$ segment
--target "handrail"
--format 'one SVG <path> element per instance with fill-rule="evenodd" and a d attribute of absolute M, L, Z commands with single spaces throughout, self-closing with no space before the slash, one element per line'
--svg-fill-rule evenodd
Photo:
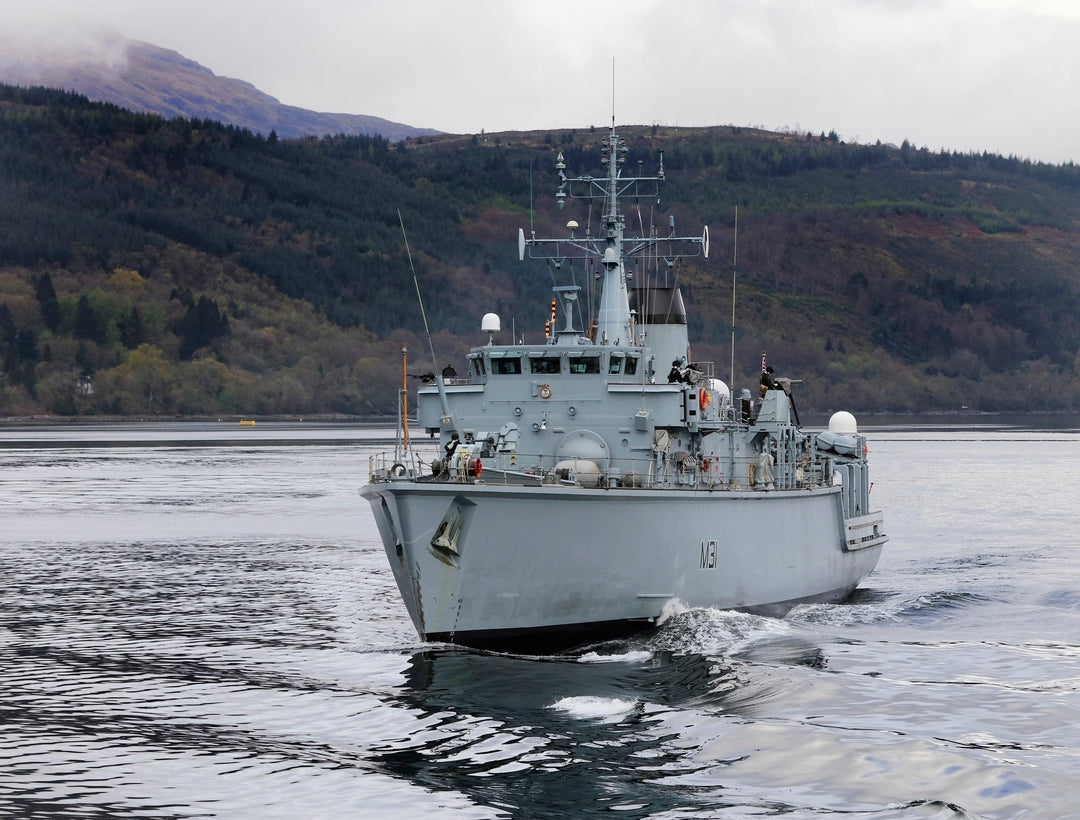
<path fill-rule="evenodd" d="M 775 465 L 774 480 L 769 488 L 756 483 L 756 458 L 742 457 L 738 459 L 689 457 L 680 462 L 672 458 L 658 459 L 655 455 L 610 459 L 605 471 L 574 474 L 572 470 L 566 480 L 557 472 L 552 458 L 541 453 L 526 453 L 519 450 L 513 452 L 513 463 L 507 463 L 509 452 L 482 459 L 481 483 L 520 486 L 538 486 L 555 483 L 612 489 L 706 489 L 716 491 L 752 491 L 790 492 L 830 485 L 829 458 L 820 455 L 791 461 L 785 459 Z M 369 475 L 372 482 L 387 481 L 404 476 L 414 479 L 421 478 L 431 482 L 473 480 L 472 476 L 459 476 L 453 466 L 436 476 L 429 467 L 436 459 L 426 463 L 413 448 L 407 464 L 392 463 L 392 458 L 384 453 L 369 456 Z"/>

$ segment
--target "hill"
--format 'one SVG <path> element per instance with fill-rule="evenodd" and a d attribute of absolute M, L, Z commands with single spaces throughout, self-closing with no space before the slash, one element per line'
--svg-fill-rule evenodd
<path fill-rule="evenodd" d="M 492 310 L 520 335 L 538 340 L 546 317 L 553 275 L 517 259 L 515 237 L 519 226 L 554 235 L 570 217 L 587 227 L 593 214 L 554 208 L 555 156 L 561 149 L 572 172 L 595 173 L 599 136 L 589 130 L 430 137 L 396 143 L 374 136 L 281 140 L 207 120 L 166 120 L 56 91 L 0 86 L 0 413 L 392 413 L 405 345 L 416 372 L 432 369 L 400 222 L 405 224 L 440 366 L 480 341 L 479 318 Z M 712 225 L 712 259 L 634 274 L 673 281 L 682 287 L 691 317 L 695 359 L 715 361 L 725 376 L 730 360 L 733 222 L 738 207 L 736 386 L 755 383 L 762 349 L 782 375 L 804 379 L 798 395 L 801 410 L 924 412 L 959 410 L 1080 411 L 1080 169 L 988 155 L 936 153 L 910 146 L 846 145 L 832 135 L 780 134 L 727 127 L 692 129 L 633 126 L 619 130 L 631 147 L 630 162 L 652 166 L 661 147 L 669 180 L 660 203 L 644 200 L 629 221 L 645 232 L 674 218 L 681 232 Z M 564 269 L 559 275 L 587 287 L 594 281 L 588 271 Z M 530 190 L 538 191 L 535 216 L 530 216 Z"/>
<path fill-rule="evenodd" d="M 374 116 L 316 112 L 284 104 L 245 81 L 217 76 L 210 70 L 172 50 L 133 40 L 105 36 L 94 48 L 75 55 L 28 53 L 10 49 L 8 54 L 0 56 L 0 82 L 25 86 L 40 86 L 74 91 L 92 100 L 108 102 L 135 112 L 156 113 L 168 118 L 209 119 L 237 126 L 268 137 L 273 132 L 282 139 L 338 134 L 380 136 L 393 141 L 439 133 L 433 130 L 400 124 Z"/>

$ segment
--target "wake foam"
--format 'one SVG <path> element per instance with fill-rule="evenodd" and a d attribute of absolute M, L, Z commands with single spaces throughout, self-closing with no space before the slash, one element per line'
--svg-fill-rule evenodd
<path fill-rule="evenodd" d="M 638 710 L 638 702 L 634 700 L 593 696 L 576 696 L 563 698 L 552 704 L 550 708 L 563 712 L 576 719 L 612 723 L 617 722 Z"/>
<path fill-rule="evenodd" d="M 577 659 L 581 663 L 618 663 L 637 664 L 644 663 L 652 659 L 653 653 L 647 650 L 629 650 L 622 653 L 604 654 L 594 651 L 586 652 Z"/>
<path fill-rule="evenodd" d="M 734 654 L 747 647 L 760 642 L 789 636 L 792 631 L 791 625 L 784 620 L 734 611 L 708 608 L 684 609 L 671 615 L 664 623 L 650 643 L 654 650 L 724 655 Z"/>

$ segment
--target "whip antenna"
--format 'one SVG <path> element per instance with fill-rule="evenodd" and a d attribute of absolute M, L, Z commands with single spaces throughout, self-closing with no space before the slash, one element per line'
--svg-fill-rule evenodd
<path fill-rule="evenodd" d="M 729 386 L 734 390 L 734 375 L 736 320 L 736 284 L 737 262 L 737 242 L 738 220 L 738 208 L 736 204 L 735 209 L 734 242 L 732 273 L 732 313 L 731 336 L 731 369 Z"/>
<path fill-rule="evenodd" d="M 442 422 L 448 433 L 456 431 L 456 423 L 450 410 L 445 385 L 445 375 L 440 373 L 433 346 L 432 340 L 419 286 L 418 279 L 413 263 L 401 212 L 398 208 L 399 222 L 401 226 L 405 246 L 422 316 L 426 335 L 431 355 L 435 381 L 438 391 L 442 412 Z"/>
<path fill-rule="evenodd" d="M 403 238 L 418 300 L 429 348 L 431 354 L 433 367 L 438 368 L 431 336 L 419 286 L 416 272 L 414 266 L 400 209 L 397 210 L 399 221 L 403 235 Z"/>

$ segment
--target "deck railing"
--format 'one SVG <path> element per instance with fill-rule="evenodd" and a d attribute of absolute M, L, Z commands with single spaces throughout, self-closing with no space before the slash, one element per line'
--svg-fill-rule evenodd
<path fill-rule="evenodd" d="M 809 489 L 829 483 L 831 477 L 826 458 L 805 458 L 773 465 L 773 480 L 769 485 L 763 482 L 755 459 L 687 456 L 683 459 L 642 456 L 638 458 L 611 459 L 607 464 L 590 468 L 584 465 L 596 463 L 582 458 L 583 468 L 566 467 L 560 468 L 550 455 L 508 452 L 481 458 L 482 468 L 479 476 L 463 473 L 457 468 L 458 459 L 451 459 L 450 465 L 443 465 L 437 454 L 426 460 L 414 447 L 405 458 L 397 462 L 392 454 L 383 453 L 369 456 L 369 473 L 372 481 L 384 481 L 403 476 L 423 480 L 530 486 L 553 485 L 605 488 L 687 489 L 692 488 L 721 491 L 768 490 L 776 491 Z"/>

